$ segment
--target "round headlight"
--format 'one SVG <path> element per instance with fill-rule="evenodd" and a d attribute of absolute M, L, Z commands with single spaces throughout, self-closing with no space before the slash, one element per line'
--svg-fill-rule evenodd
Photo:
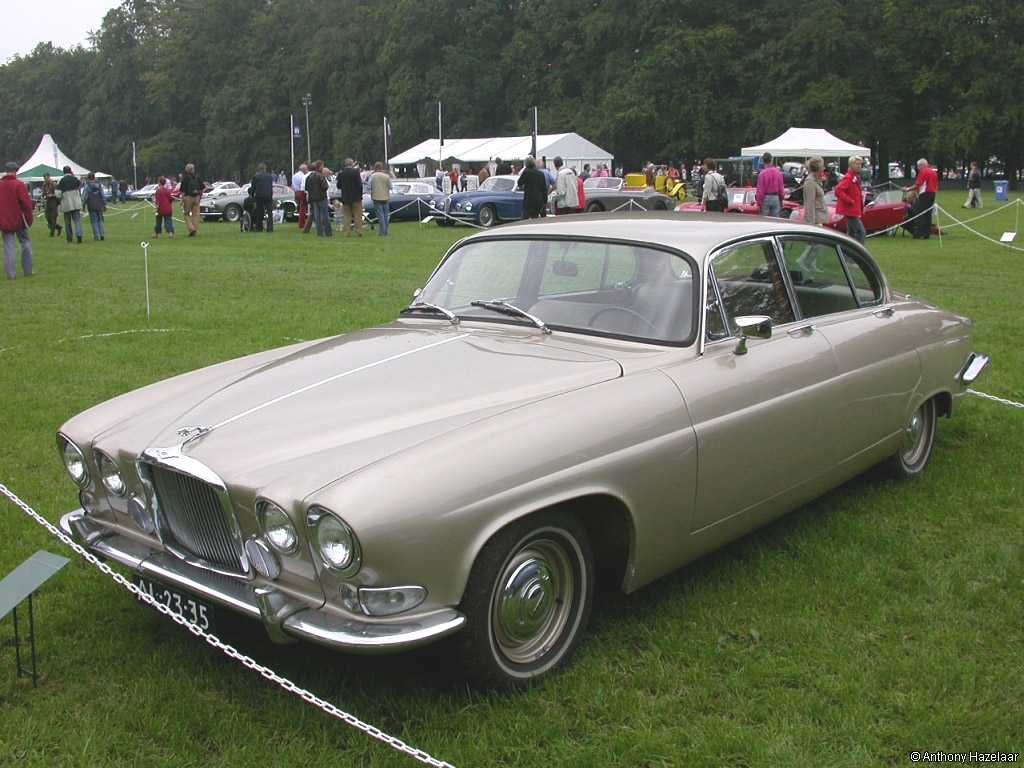
<path fill-rule="evenodd" d="M 309 514 L 309 523 L 312 528 L 314 545 L 325 565 L 334 570 L 348 572 L 358 568 L 360 555 L 358 542 L 352 530 L 339 518 L 321 507 L 311 507 Z"/>
<path fill-rule="evenodd" d="M 88 485 L 89 479 L 88 469 L 82 451 L 73 443 L 62 435 L 58 435 L 58 441 L 64 466 L 72 479 L 76 484 L 83 487 Z"/>
<path fill-rule="evenodd" d="M 257 505 L 257 510 L 260 523 L 266 538 L 273 547 L 282 553 L 289 554 L 296 550 L 298 542 L 297 532 L 291 520 L 285 512 L 275 504 L 265 500 L 260 500 Z"/>
<path fill-rule="evenodd" d="M 106 454 L 100 451 L 96 451 L 97 464 L 99 468 L 102 482 L 108 491 L 116 496 L 123 497 L 126 492 L 126 485 L 122 477 L 118 467 L 114 460 Z"/>
<path fill-rule="evenodd" d="M 472 209 L 472 204 L 470 201 L 466 201 L 462 206 L 465 211 L 471 211 Z"/>

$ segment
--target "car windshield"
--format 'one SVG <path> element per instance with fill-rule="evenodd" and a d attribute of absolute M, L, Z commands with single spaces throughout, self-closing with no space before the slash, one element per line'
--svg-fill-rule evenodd
<path fill-rule="evenodd" d="M 886 190 L 876 194 L 871 204 L 891 204 L 904 202 L 902 190 Z"/>
<path fill-rule="evenodd" d="M 640 245 L 604 242 L 531 239 L 499 239 L 470 242 L 454 251 L 435 272 L 417 299 L 448 309 L 465 319 L 533 325 L 530 320 L 472 304 L 476 301 L 504 301 L 535 316 L 555 330 L 624 337 L 674 344 L 689 344 L 694 329 L 695 285 L 692 262 L 680 255 Z"/>
<path fill-rule="evenodd" d="M 515 180 L 507 177 L 490 177 L 483 182 L 479 188 L 481 191 L 504 192 L 509 192 L 515 190 Z"/>
<path fill-rule="evenodd" d="M 584 183 L 584 189 L 609 189 L 616 190 L 621 188 L 623 183 L 622 179 L 614 177 L 590 177 Z"/>

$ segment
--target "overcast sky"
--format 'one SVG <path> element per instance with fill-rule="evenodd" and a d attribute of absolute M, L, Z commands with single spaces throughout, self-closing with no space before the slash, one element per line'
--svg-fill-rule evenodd
<path fill-rule="evenodd" d="M 86 43 L 89 32 L 99 29 L 103 17 L 108 10 L 120 4 L 120 0 L 4 0 L 3 22 L 7 33 L 0 37 L 0 64 L 15 54 L 27 54 L 40 42 L 51 41 L 54 45 L 65 48 Z"/>

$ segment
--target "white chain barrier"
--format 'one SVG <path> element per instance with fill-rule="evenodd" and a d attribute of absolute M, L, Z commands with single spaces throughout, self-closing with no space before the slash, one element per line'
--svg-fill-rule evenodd
<path fill-rule="evenodd" d="M 198 626 L 154 598 L 100 560 L 39 514 L 1 482 L 0 493 L 29 517 L 140 601 L 145 603 L 234 660 L 330 716 L 401 753 L 423 764 L 439 768 L 455 768 L 451 764 L 434 758 L 424 751 L 417 749 L 344 711 L 268 668 Z"/>
<path fill-rule="evenodd" d="M 994 402 L 1011 407 L 1019 409 L 1024 409 L 1024 403 L 1017 402 L 979 391 L 969 388 L 968 387 L 967 392 L 972 395 Z"/>
<path fill-rule="evenodd" d="M 944 208 L 940 208 L 941 211 L 955 222 L 950 228 L 954 226 L 963 226 L 964 229 L 977 236 L 998 246 L 1020 252 L 1024 252 L 1024 247 L 1016 246 L 1011 243 L 1001 241 L 986 235 L 967 225 L 966 222 L 958 220 L 953 216 Z"/>

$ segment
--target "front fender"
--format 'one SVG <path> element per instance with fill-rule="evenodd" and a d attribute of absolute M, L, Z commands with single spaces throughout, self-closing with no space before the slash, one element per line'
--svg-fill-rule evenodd
<path fill-rule="evenodd" d="M 359 535 L 365 565 L 356 578 L 366 585 L 420 584 L 427 587 L 429 608 L 458 605 L 477 553 L 498 530 L 530 513 L 588 495 L 600 494 L 619 500 L 629 512 L 634 533 L 626 587 L 638 586 L 677 567 L 692 510 L 696 479 L 696 439 L 679 392 L 662 372 L 649 371 L 587 387 L 534 403 L 467 426 L 377 462 L 319 491 L 312 500 L 340 513 Z M 324 584 L 329 595 L 335 585 Z"/>

